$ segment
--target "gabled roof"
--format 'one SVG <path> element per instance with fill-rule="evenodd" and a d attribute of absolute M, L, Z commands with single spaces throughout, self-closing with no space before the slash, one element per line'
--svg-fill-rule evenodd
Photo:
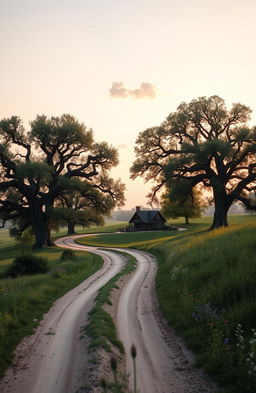
<path fill-rule="evenodd" d="M 129 223 L 136 221 L 136 219 L 144 223 L 150 223 L 156 221 L 158 217 L 165 222 L 166 222 L 166 220 L 161 213 L 157 210 L 139 210 L 141 211 L 136 211 L 130 220 Z"/>

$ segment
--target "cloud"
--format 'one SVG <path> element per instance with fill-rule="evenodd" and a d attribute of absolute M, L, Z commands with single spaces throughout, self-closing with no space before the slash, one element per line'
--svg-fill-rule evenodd
<path fill-rule="evenodd" d="M 110 94 L 112 98 L 129 98 L 129 97 L 137 99 L 150 98 L 152 99 L 156 97 L 157 92 L 155 86 L 150 83 L 146 82 L 141 83 L 140 87 L 136 89 L 130 89 L 126 88 L 124 82 L 112 82 L 112 86 L 110 90 Z"/>
<path fill-rule="evenodd" d="M 125 88 L 124 83 L 125 82 L 112 82 L 112 86 L 110 90 L 109 89 L 111 97 L 116 98 L 124 98 L 128 96 L 128 90 Z"/>
<path fill-rule="evenodd" d="M 121 144 L 116 147 L 119 149 L 128 149 L 128 146 L 125 144 Z"/>

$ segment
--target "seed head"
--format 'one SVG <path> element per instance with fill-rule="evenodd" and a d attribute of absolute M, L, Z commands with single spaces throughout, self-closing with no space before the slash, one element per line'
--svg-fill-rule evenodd
<path fill-rule="evenodd" d="M 136 358 L 137 352 L 136 347 L 133 343 L 132 345 L 131 348 L 131 354 L 132 358 Z"/>

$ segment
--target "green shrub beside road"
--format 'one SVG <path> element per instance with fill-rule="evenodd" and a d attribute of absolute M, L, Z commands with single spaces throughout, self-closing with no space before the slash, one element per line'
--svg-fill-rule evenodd
<path fill-rule="evenodd" d="M 14 258 L 16 259 L 11 263 L 3 274 L 3 278 L 14 278 L 19 276 L 39 274 L 47 273 L 49 270 L 48 264 L 48 260 L 42 257 L 37 256 L 32 254 L 33 253 L 24 253 Z"/>

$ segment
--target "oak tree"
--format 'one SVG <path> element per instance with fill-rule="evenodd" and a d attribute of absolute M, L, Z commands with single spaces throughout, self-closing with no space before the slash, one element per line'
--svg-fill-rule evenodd
<path fill-rule="evenodd" d="M 228 211 L 233 202 L 239 200 L 250 206 L 248 195 L 256 187 L 256 127 L 249 127 L 248 123 L 252 109 L 239 103 L 233 104 L 231 109 L 227 110 L 224 100 L 216 95 L 209 98 L 203 97 L 193 100 L 189 103 L 183 103 L 178 107 L 176 112 L 170 114 L 160 126 L 148 129 L 140 133 L 136 141 L 135 152 L 137 157 L 131 169 L 131 177 L 143 176 L 146 181 L 155 181 L 150 197 L 151 201 L 157 200 L 157 194 L 162 188 L 165 183 L 171 179 L 178 180 L 188 180 L 191 189 L 200 184 L 207 190 L 211 191 L 215 207 L 214 217 L 211 229 L 228 225 L 227 216 Z"/>
<path fill-rule="evenodd" d="M 68 234 L 75 234 L 75 225 L 80 225 L 84 227 L 88 227 L 92 225 L 104 225 L 104 217 L 109 216 L 114 208 L 116 206 L 120 205 L 119 201 L 121 200 L 124 192 L 124 185 L 119 180 L 115 181 L 109 177 L 105 179 L 105 190 L 109 190 L 109 193 L 103 192 L 103 188 L 100 190 L 95 188 L 94 185 L 86 181 L 81 181 L 78 188 L 71 190 L 66 194 L 63 194 L 57 199 L 55 208 L 53 213 L 57 222 L 68 226 Z"/>
<path fill-rule="evenodd" d="M 116 182 L 109 175 L 109 170 L 118 164 L 118 157 L 117 150 L 105 142 L 98 143 L 94 141 L 92 130 L 87 128 L 84 124 L 77 121 L 73 116 L 65 114 L 59 117 L 37 116 L 35 120 L 31 122 L 31 129 L 26 132 L 19 117 L 14 116 L 8 119 L 3 119 L 0 124 L 0 214 L 3 224 L 8 220 L 12 221 L 19 225 L 20 232 L 31 226 L 35 235 L 35 247 L 51 246 L 50 236 L 53 213 L 57 199 L 66 195 L 71 191 L 80 189 L 81 180 L 85 181 L 90 189 L 96 189 L 97 193 L 110 196 L 115 204 L 122 205 L 124 200 L 123 185 L 117 195 L 114 190 Z M 88 193 L 88 197 L 93 198 L 92 193 Z"/>

